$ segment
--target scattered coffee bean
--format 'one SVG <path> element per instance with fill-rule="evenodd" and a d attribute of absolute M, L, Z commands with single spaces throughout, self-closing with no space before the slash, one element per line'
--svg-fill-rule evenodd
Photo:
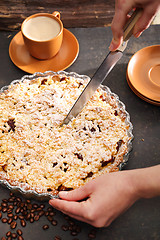
<path fill-rule="evenodd" d="M 61 237 L 59 236 L 55 236 L 54 240 L 61 240 Z"/>
<path fill-rule="evenodd" d="M 7 237 L 11 236 L 11 232 L 9 230 L 6 234 Z"/>
<path fill-rule="evenodd" d="M 12 218 L 9 218 L 7 221 L 8 224 L 11 224 L 13 220 Z"/>
<path fill-rule="evenodd" d="M 2 217 L 2 213 L 0 211 L 0 220 Z"/>
<path fill-rule="evenodd" d="M 17 224 L 14 220 L 10 225 L 11 230 L 12 229 L 15 229 L 17 225 Z"/>
<path fill-rule="evenodd" d="M 54 220 L 51 222 L 53 226 L 55 226 L 59 223 L 55 220 Z"/>
<path fill-rule="evenodd" d="M 91 232 L 88 234 L 88 237 L 91 239 L 95 239 L 96 237 L 96 235 Z"/>
<path fill-rule="evenodd" d="M 45 207 L 44 203 L 43 205 L 42 203 L 40 206 L 41 209 L 44 209 Z"/>
<path fill-rule="evenodd" d="M 38 216 L 40 215 L 35 215 L 34 218 L 35 221 L 38 221 L 40 217 Z"/>
<path fill-rule="evenodd" d="M 19 214 L 21 210 L 21 208 L 19 206 L 15 211 L 16 214 Z"/>
<path fill-rule="evenodd" d="M 9 205 L 5 202 L 2 202 L 1 206 L 3 207 L 7 207 Z M 2 201 L 4 201 L 3 199 Z"/>
<path fill-rule="evenodd" d="M 43 226 L 43 230 L 47 230 L 49 228 L 49 224 L 48 226 L 47 224 Z"/>
<path fill-rule="evenodd" d="M 18 238 L 16 239 L 20 240 L 24 240 L 22 236 L 18 236 Z"/>
<path fill-rule="evenodd" d="M 2 223 L 6 223 L 8 221 L 7 218 L 3 218 L 1 219 Z"/>
<path fill-rule="evenodd" d="M 17 238 L 17 234 L 16 233 L 12 233 L 12 237 L 13 239 Z"/>
<path fill-rule="evenodd" d="M 66 225 L 62 225 L 61 229 L 64 231 L 68 231 L 69 229 L 70 228 Z"/>
<path fill-rule="evenodd" d="M 30 218 L 30 223 L 33 223 L 34 222 L 34 218 Z"/>
<path fill-rule="evenodd" d="M 40 217 L 44 215 L 45 213 L 43 210 L 39 212 L 39 215 Z"/>
<path fill-rule="evenodd" d="M 4 237 L 2 237 L 1 240 L 6 240 L 6 238 Z"/>
<path fill-rule="evenodd" d="M 77 236 L 78 233 L 75 231 L 71 231 L 71 235 L 73 236 Z"/>
<path fill-rule="evenodd" d="M 13 217 L 13 213 L 11 213 L 7 214 L 8 217 L 11 218 Z"/>
<path fill-rule="evenodd" d="M 20 220 L 21 226 L 24 227 L 26 226 L 26 224 L 25 220 L 21 219 L 23 220 Z"/>
<path fill-rule="evenodd" d="M 18 218 L 18 216 L 16 215 L 12 218 L 15 220 L 19 219 Z"/>
<path fill-rule="evenodd" d="M 2 211 L 3 213 L 7 212 L 7 207 L 3 207 L 5 208 L 2 208 Z"/>
<path fill-rule="evenodd" d="M 48 216 L 47 218 L 50 222 L 51 221 L 53 220 L 52 216 Z"/>
<path fill-rule="evenodd" d="M 19 229 L 18 228 L 17 233 L 20 237 L 22 234 L 23 234 L 21 230 Z"/>

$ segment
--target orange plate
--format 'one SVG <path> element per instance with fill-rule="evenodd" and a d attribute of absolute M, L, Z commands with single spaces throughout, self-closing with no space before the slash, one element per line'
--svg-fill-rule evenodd
<path fill-rule="evenodd" d="M 76 59 L 78 55 L 79 51 L 79 44 L 76 38 L 69 30 L 65 29 L 64 30 L 64 35 L 62 45 L 60 50 L 56 56 L 50 59 L 46 60 L 39 60 L 31 56 L 28 51 L 25 45 L 24 44 L 23 38 L 21 32 L 18 32 L 11 41 L 9 48 L 9 55 L 13 63 L 19 68 L 26 72 L 31 73 L 40 72 L 44 72 L 49 70 L 57 72 L 65 69 L 69 67 Z"/>
<path fill-rule="evenodd" d="M 130 82 L 129 86 L 132 85 L 132 90 L 135 89 L 134 93 L 138 92 L 141 98 L 145 100 L 146 99 L 150 99 L 148 100 L 159 104 L 160 102 L 160 45 L 153 45 L 155 46 L 150 46 L 142 49 L 135 54 L 133 55 L 128 64 L 127 71 L 127 75 L 129 83 Z"/>
<path fill-rule="evenodd" d="M 144 96 L 137 91 L 133 86 L 130 81 L 128 77 L 128 75 L 126 75 L 128 84 L 132 91 L 139 97 L 143 100 L 154 105 L 159 106 L 160 106 L 160 102 L 154 101 Z"/>

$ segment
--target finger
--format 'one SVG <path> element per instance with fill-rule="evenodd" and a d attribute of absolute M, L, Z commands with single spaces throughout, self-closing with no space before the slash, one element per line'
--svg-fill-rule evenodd
<path fill-rule="evenodd" d="M 83 217 L 85 212 L 84 210 L 85 208 L 83 202 L 79 203 L 80 202 L 75 202 L 63 200 L 57 199 L 51 199 L 49 202 L 50 206 L 51 205 L 58 210 L 62 211 L 64 213 L 70 214 L 78 216 Z"/>
<path fill-rule="evenodd" d="M 149 27 L 156 13 L 156 10 L 155 9 L 151 9 L 151 7 L 147 7 L 149 8 L 144 9 L 142 15 L 137 22 L 134 28 L 133 33 L 133 34 L 135 37 L 139 37 L 143 31 Z"/>
<path fill-rule="evenodd" d="M 115 13 L 111 26 L 113 37 L 111 44 L 109 48 L 112 51 L 116 50 L 122 42 L 123 38 L 123 30 L 126 22 L 128 18 L 128 14 L 132 9 L 132 5 L 127 2 L 124 4 L 121 3 L 121 1 L 116 1 L 115 12 Z"/>
<path fill-rule="evenodd" d="M 82 200 L 88 197 L 89 197 L 92 192 L 92 185 L 94 184 L 88 183 L 87 184 L 77 189 L 70 191 L 63 191 L 59 192 L 59 197 L 62 199 L 70 201 L 77 201 Z"/>
<path fill-rule="evenodd" d="M 88 223 L 88 224 L 92 224 L 93 223 L 89 220 L 83 217 L 76 215 L 72 214 L 69 212 L 62 212 L 65 214 L 71 217 L 72 218 L 76 219 L 76 220 Z"/>

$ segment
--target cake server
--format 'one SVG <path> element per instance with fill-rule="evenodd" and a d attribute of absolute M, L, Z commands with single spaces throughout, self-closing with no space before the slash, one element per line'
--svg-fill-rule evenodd
<path fill-rule="evenodd" d="M 125 49 L 127 45 L 127 43 L 132 34 L 134 26 L 138 20 L 141 15 L 142 10 L 140 9 L 136 9 L 133 13 L 132 15 L 125 26 L 124 30 L 123 41 L 119 48 L 116 51 L 112 52 L 110 51 L 102 63 L 97 70 L 84 89 L 72 107 L 64 120 L 62 124 L 68 124 L 68 123 L 72 118 L 77 116 L 80 111 L 81 113 L 81 111 L 85 105 L 93 95 L 99 86 L 105 79 L 116 64 L 121 58 L 123 56 L 123 52 Z"/>

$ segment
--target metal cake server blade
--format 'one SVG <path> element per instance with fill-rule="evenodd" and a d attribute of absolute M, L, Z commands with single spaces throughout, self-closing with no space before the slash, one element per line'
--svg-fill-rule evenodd
<path fill-rule="evenodd" d="M 124 51 L 127 45 L 128 40 L 132 34 L 134 26 L 137 21 L 141 15 L 141 9 L 136 9 L 130 18 L 125 27 L 124 30 L 123 42 L 119 48 L 114 52 L 109 52 L 108 54 L 100 66 L 97 70 L 84 89 L 72 107 L 61 125 L 70 123 L 69 122 L 72 118 L 77 116 L 81 111 L 85 105 L 93 95 L 99 86 L 106 78 L 110 72 L 123 55 L 123 51 Z"/>

